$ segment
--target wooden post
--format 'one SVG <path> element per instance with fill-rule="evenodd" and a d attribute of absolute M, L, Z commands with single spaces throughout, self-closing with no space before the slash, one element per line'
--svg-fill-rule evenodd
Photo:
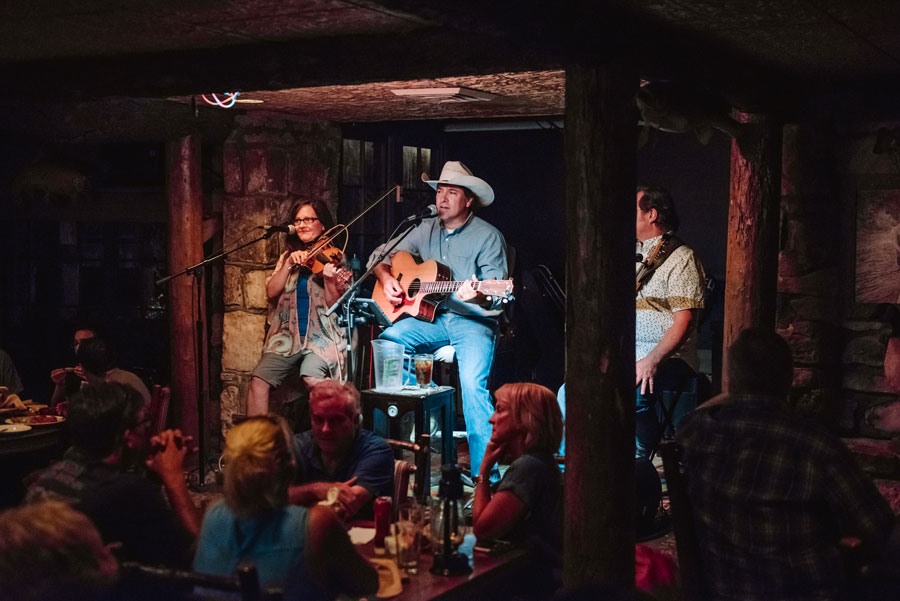
<path fill-rule="evenodd" d="M 600 67 L 576 65 L 566 70 L 566 214 L 568 230 L 566 380 L 567 393 L 565 501 L 564 585 L 571 589 L 588 583 L 611 582 L 630 589 L 634 584 L 634 502 L 635 324 L 633 268 L 635 229 L 636 117 L 633 100 L 639 80 L 627 64 L 615 62 Z"/>
<path fill-rule="evenodd" d="M 730 193 L 724 314 L 723 357 L 723 390 L 727 390 L 727 350 L 743 329 L 753 326 L 775 327 L 777 280 L 778 239 L 781 194 L 782 123 L 778 120 L 768 117 L 740 113 L 736 116 L 743 123 L 744 133 L 732 143 Z"/>
<path fill-rule="evenodd" d="M 166 147 L 167 181 L 169 212 L 169 273 L 179 272 L 202 260 L 202 191 L 200 175 L 201 150 L 199 136 L 190 135 L 168 143 Z M 198 439 L 198 418 L 197 403 L 199 391 L 197 361 L 203 357 L 196 357 L 195 331 L 197 318 L 195 278 L 183 275 L 169 281 L 169 308 L 172 339 L 172 397 L 178 423 L 183 432 Z M 205 352 L 205 341 L 201 341 Z"/>

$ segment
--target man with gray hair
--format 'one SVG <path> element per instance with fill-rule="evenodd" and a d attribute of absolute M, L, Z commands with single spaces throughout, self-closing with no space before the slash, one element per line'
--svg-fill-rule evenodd
<path fill-rule="evenodd" d="M 362 419 L 359 393 L 351 383 L 342 384 L 334 380 L 323 380 L 310 390 L 309 404 L 312 430 L 296 435 L 292 450 L 298 469 L 296 484 L 289 489 L 289 499 L 292 504 L 311 505 L 327 499 L 329 490 L 336 489 L 338 493 L 336 512 L 345 520 L 353 517 L 362 509 L 366 515 L 371 514 L 371 502 L 376 496 L 392 496 L 394 459 L 391 449 L 383 439 L 360 427 Z"/>

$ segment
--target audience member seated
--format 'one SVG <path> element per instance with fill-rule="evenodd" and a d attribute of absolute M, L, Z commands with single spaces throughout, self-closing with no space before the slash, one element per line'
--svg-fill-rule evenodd
<path fill-rule="evenodd" d="M 895 523 L 890 507 L 869 478 L 861 470 L 843 443 L 824 427 L 793 412 L 788 400 L 793 374 L 791 352 L 786 342 L 772 330 L 754 328 L 743 331 L 730 349 L 727 361 L 729 391 L 707 402 L 686 419 L 676 436 L 684 449 L 683 461 L 686 469 L 707 586 L 711 599 L 740 601 L 769 600 L 839 600 L 846 581 L 838 546 L 840 539 L 851 536 L 861 541 L 861 551 L 880 552 Z"/>
<path fill-rule="evenodd" d="M 288 489 L 294 475 L 295 465 L 291 452 L 292 433 L 281 417 L 253 417 L 233 428 L 227 437 L 225 453 L 225 498 L 212 505 L 205 515 L 194 564 L 194 571 L 214 575 L 233 575 L 239 563 L 249 560 L 256 566 L 262 587 L 283 587 L 285 600 L 329 599 L 343 593 L 356 596 L 377 591 L 378 584 L 377 573 L 355 550 L 343 526 L 329 507 L 318 505 L 308 508 L 288 504 Z"/>
<path fill-rule="evenodd" d="M 10 393 L 18 394 L 24 389 L 20 377 L 10 356 L 4 350 L 0 349 L 0 386 L 5 386 Z"/>
<path fill-rule="evenodd" d="M 117 564 L 94 525 L 85 515 L 58 501 L 46 501 L 0 513 L 0 601 L 47 601 L 61 599 L 69 601 L 95 601 L 108 599 L 117 573 Z"/>
<path fill-rule="evenodd" d="M 361 427 L 360 395 L 351 383 L 343 384 L 333 380 L 325 380 L 312 387 L 309 400 L 312 429 L 295 437 L 292 450 L 298 467 L 296 485 L 291 487 L 289 493 L 290 503 L 310 505 L 326 499 L 331 488 L 338 489 L 338 516 L 345 520 L 358 516 L 371 519 L 373 498 L 392 495 L 394 460 L 392 452 L 386 441 Z"/>
<path fill-rule="evenodd" d="M 76 352 L 76 357 L 84 372 L 84 379 L 90 384 L 101 382 L 114 382 L 130 386 L 139 393 L 143 401 L 143 407 L 146 408 L 150 406 L 151 396 L 149 390 L 142 380 L 136 374 L 119 368 L 115 354 L 106 342 L 96 337 L 83 341 Z"/>
<path fill-rule="evenodd" d="M 58 404 L 65 401 L 67 396 L 75 393 L 84 379 L 84 369 L 78 365 L 74 367 L 57 368 L 53 370 L 50 375 L 51 380 L 54 384 L 54 390 L 51 397 L 50 405 L 54 407 Z M 76 327 L 73 337 L 72 345 L 73 357 L 78 350 L 82 341 L 98 336 L 97 327 L 84 325 Z"/>
<path fill-rule="evenodd" d="M 27 492 L 26 503 L 51 498 L 72 502 L 91 518 L 107 542 L 120 542 L 123 546 L 122 558 L 150 565 L 161 564 L 184 567 L 190 562 L 189 548 L 199 531 L 201 516 L 193 504 L 183 478 L 182 464 L 188 449 L 179 431 L 165 431 L 155 439 L 155 452 L 147 461 L 147 466 L 160 477 L 162 485 L 138 474 L 125 472 L 122 464 L 127 438 L 139 414 L 141 400 L 134 388 L 116 383 L 101 383 L 86 386 L 72 399 L 67 422 L 71 446 L 61 460 L 37 475 Z"/>
<path fill-rule="evenodd" d="M 562 418 L 555 394 L 544 386 L 532 383 L 514 383 L 502 386 L 495 393 L 496 403 L 494 413 L 490 420 L 493 430 L 476 482 L 472 510 L 474 532 L 478 539 L 502 538 L 517 541 L 527 540 L 535 543 L 551 557 L 558 561 L 562 543 L 561 507 L 561 475 L 554 457 L 562 438 Z M 498 462 L 509 466 L 494 493 L 491 488 L 490 478 L 491 470 Z"/>

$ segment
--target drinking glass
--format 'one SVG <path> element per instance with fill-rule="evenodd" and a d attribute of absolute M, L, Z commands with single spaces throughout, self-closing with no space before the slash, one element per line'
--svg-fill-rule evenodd
<path fill-rule="evenodd" d="M 433 363 L 433 354 L 415 354 L 413 358 L 417 387 L 422 388 L 426 388 L 430 387 L 432 379 Z"/>
<path fill-rule="evenodd" d="M 418 565 L 424 527 L 425 510 L 423 506 L 416 504 L 400 506 L 398 513 L 398 520 L 395 533 L 397 562 L 400 569 L 404 569 L 411 574 L 416 574 L 418 570 Z"/>

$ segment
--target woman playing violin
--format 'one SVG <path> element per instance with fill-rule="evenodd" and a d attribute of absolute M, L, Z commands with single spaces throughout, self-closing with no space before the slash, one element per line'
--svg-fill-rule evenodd
<path fill-rule="evenodd" d="M 264 344 L 263 354 L 252 375 L 248 399 L 248 415 L 267 414 L 270 390 L 281 384 L 297 366 L 307 389 L 322 379 L 346 380 L 347 332 L 337 324 L 337 314 L 325 317 L 325 312 L 345 291 L 351 279 L 351 274 L 334 249 L 315 253 L 318 239 L 332 226 L 331 213 L 320 200 L 301 200 L 293 204 L 289 213 L 297 232 L 286 237 L 288 248 L 280 257 L 273 272 L 266 281 L 266 292 L 269 304 L 268 322 L 269 328 Z"/>

